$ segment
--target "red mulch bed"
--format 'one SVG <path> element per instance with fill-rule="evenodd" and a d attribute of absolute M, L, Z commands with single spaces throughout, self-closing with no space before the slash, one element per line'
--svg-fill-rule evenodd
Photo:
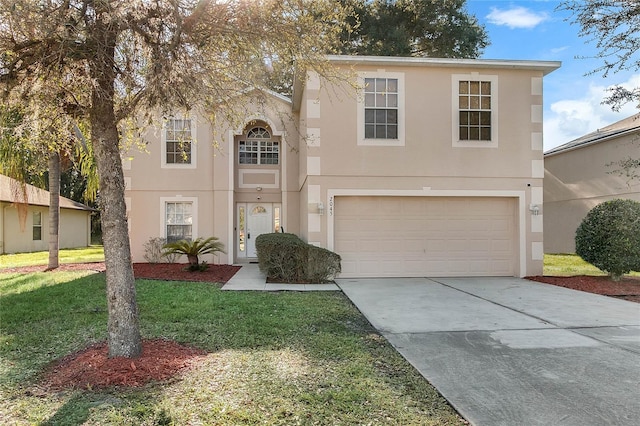
<path fill-rule="evenodd" d="M 228 265 L 210 264 L 207 270 L 191 272 L 187 270 L 188 264 L 168 263 L 158 263 L 154 264 L 144 263 L 133 263 L 135 278 L 159 279 L 164 280 L 188 281 L 218 283 L 223 284 L 230 280 L 241 267 L 239 266 Z"/>
<path fill-rule="evenodd" d="M 172 263 L 158 263 L 154 264 L 144 263 L 134 263 L 133 265 L 135 278 L 183 281 L 204 282 L 224 284 L 242 267 L 239 266 L 210 264 L 206 271 L 199 271 L 191 272 L 186 270 L 188 264 Z M 98 272 L 105 272 L 105 262 L 96 262 L 94 263 L 62 264 L 54 271 L 71 271 L 92 270 Z M 47 271 L 47 265 L 34 266 L 0 269 L 0 273 L 24 273 L 43 272 Z"/>
<path fill-rule="evenodd" d="M 187 347 L 168 340 L 144 340 L 143 345 L 143 352 L 139 358 L 108 357 L 108 350 L 106 342 L 99 343 L 81 351 L 67 356 L 56 362 L 46 370 L 42 385 L 45 389 L 58 390 L 71 388 L 94 389 L 117 386 L 139 387 L 153 381 L 167 380 L 183 369 L 190 367 L 193 363 L 207 353 L 198 349 Z"/>
<path fill-rule="evenodd" d="M 582 291 L 603 295 L 640 303 L 640 277 L 626 277 L 617 282 L 611 280 L 606 276 L 582 276 L 559 277 L 555 276 L 532 276 L 527 278 L 534 281 L 541 282 Z"/>

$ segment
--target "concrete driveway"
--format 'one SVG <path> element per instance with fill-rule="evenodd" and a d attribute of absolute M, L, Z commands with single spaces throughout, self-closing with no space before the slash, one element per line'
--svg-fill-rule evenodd
<path fill-rule="evenodd" d="M 411 364 L 440 391 L 461 414 L 474 425 L 640 425 L 640 304 L 514 278 L 387 278 L 381 279 L 337 279 L 338 285 L 369 320 Z"/>

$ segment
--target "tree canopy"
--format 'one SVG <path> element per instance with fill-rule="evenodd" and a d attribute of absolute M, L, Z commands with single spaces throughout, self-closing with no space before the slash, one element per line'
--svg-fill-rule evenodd
<path fill-rule="evenodd" d="M 478 23 L 477 18 L 466 11 L 466 0 L 342 0 L 343 4 L 353 9 L 354 13 L 349 18 L 350 28 L 343 32 L 340 53 L 362 55 L 476 58 L 489 43 L 487 34 L 483 26 Z"/>
<path fill-rule="evenodd" d="M 340 4 L 330 0 L 155 0 L 0 0 L 0 95 L 6 105 L 20 107 L 23 120 L 39 128 L 51 120 L 86 120 L 99 176 L 100 205 L 105 253 L 108 311 L 108 339 L 110 356 L 136 357 L 142 350 L 124 197 L 124 180 L 120 155 L 122 138 L 127 130 L 127 123 L 135 125 L 142 118 L 148 121 L 179 109 L 188 110 L 201 104 L 233 116 L 233 111 L 216 108 L 244 92 L 249 87 L 263 87 L 269 76 L 268 58 L 274 58 L 285 64 L 296 61 L 302 70 L 311 69 L 325 76 L 329 68 L 322 54 L 334 49 L 345 24 L 344 11 Z"/>
<path fill-rule="evenodd" d="M 640 2 L 636 1 L 606 0 L 573 0 L 564 2 L 558 8 L 572 13 L 569 21 L 580 26 L 579 34 L 595 44 L 598 50 L 596 58 L 601 60 L 602 64 L 590 72 L 600 73 L 605 77 L 624 70 L 640 71 Z M 640 110 L 640 87 L 628 89 L 616 84 L 610 90 L 610 95 L 603 101 L 617 111 L 628 102 L 637 102 L 637 106 Z"/>

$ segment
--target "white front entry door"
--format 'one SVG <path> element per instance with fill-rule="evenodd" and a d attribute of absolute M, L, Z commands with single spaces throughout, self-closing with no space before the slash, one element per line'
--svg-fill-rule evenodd
<path fill-rule="evenodd" d="M 253 258 L 257 257 L 257 254 L 255 246 L 255 239 L 261 234 L 274 232 L 273 225 L 273 204 L 269 203 L 247 203 L 245 212 L 246 222 L 244 235 L 246 244 L 244 252 L 245 256 L 240 253 L 241 257 Z M 239 205 L 240 210 L 245 205 Z"/>

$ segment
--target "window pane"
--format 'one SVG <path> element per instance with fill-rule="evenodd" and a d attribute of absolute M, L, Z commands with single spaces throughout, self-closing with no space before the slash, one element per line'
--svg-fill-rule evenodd
<path fill-rule="evenodd" d="M 33 225 L 36 226 L 36 225 L 38 226 L 42 224 L 42 216 L 41 212 L 34 212 L 33 215 Z"/>
<path fill-rule="evenodd" d="M 365 109 L 365 123 L 374 123 L 375 117 L 375 110 L 371 109 Z"/>
<path fill-rule="evenodd" d="M 368 107 L 375 107 L 375 94 L 371 93 L 367 93 L 366 95 L 365 93 L 365 106 Z"/>
<path fill-rule="evenodd" d="M 387 91 L 386 86 L 386 79 L 382 78 L 377 78 L 376 81 L 375 91 L 379 93 L 380 92 L 385 92 Z"/>
<path fill-rule="evenodd" d="M 471 96 L 470 99 L 470 109 L 479 109 L 480 107 L 480 97 L 478 96 Z"/>
<path fill-rule="evenodd" d="M 490 126 L 491 124 L 491 112 L 487 111 L 482 111 L 484 112 L 480 112 L 480 124 L 484 126 Z"/>
<path fill-rule="evenodd" d="M 490 141 L 491 139 L 491 128 L 489 127 L 484 127 L 480 129 L 480 132 L 481 140 Z"/>
<path fill-rule="evenodd" d="M 33 240 L 36 241 L 41 241 L 42 239 L 42 230 L 41 226 L 34 226 L 33 229 Z"/>
<path fill-rule="evenodd" d="M 390 124 L 398 124 L 398 114 L 397 110 L 393 109 L 389 109 L 388 111 L 387 109 L 387 123 Z"/>
<path fill-rule="evenodd" d="M 387 90 L 388 92 L 397 93 L 398 91 L 398 80 L 396 79 L 388 79 L 387 82 Z"/>
<path fill-rule="evenodd" d="M 387 138 L 390 139 L 397 139 L 398 137 L 397 125 L 390 125 L 388 126 L 387 127 Z"/>
<path fill-rule="evenodd" d="M 468 94 L 469 92 L 469 82 L 467 81 L 459 81 L 459 93 L 462 94 Z"/>
<path fill-rule="evenodd" d="M 365 91 L 369 92 L 373 92 L 375 89 L 375 79 L 371 78 L 365 78 Z"/>
<path fill-rule="evenodd" d="M 466 111 L 460 111 L 459 115 L 460 117 L 460 125 L 468 125 L 469 123 L 469 119 L 468 114 L 470 114 Z"/>
<path fill-rule="evenodd" d="M 479 125 L 480 123 L 480 112 L 475 111 L 471 111 L 470 113 L 469 111 L 469 124 L 472 125 Z"/>
<path fill-rule="evenodd" d="M 382 123 L 386 123 L 386 110 L 376 110 L 375 113 L 375 123 L 379 124 Z"/>
<path fill-rule="evenodd" d="M 466 127 L 461 127 L 459 128 L 460 132 L 460 140 L 467 140 L 469 139 L 468 134 L 468 128 Z"/>
<path fill-rule="evenodd" d="M 396 94 L 391 94 L 387 95 L 387 106 L 390 107 L 397 107 L 398 105 L 398 95 Z"/>
<path fill-rule="evenodd" d="M 459 108 L 462 109 L 468 109 L 469 107 L 469 98 L 466 96 L 459 96 Z"/>
<path fill-rule="evenodd" d="M 386 126 L 384 125 L 376 125 L 375 128 L 375 137 L 379 139 L 385 139 L 387 138 L 386 133 Z"/>
<path fill-rule="evenodd" d="M 473 94 L 480 94 L 480 82 L 476 81 L 473 81 L 469 82 L 470 89 L 470 93 Z"/>
<path fill-rule="evenodd" d="M 472 140 L 480 140 L 479 135 L 479 128 L 475 127 L 471 127 L 470 129 L 469 127 L 469 139 Z"/>
<path fill-rule="evenodd" d="M 483 96 L 481 99 L 481 108 L 484 109 L 491 109 L 491 98 L 487 96 Z"/>
<path fill-rule="evenodd" d="M 484 95 L 490 95 L 491 93 L 491 82 L 481 82 L 481 93 Z"/>
<path fill-rule="evenodd" d="M 376 94 L 376 107 L 386 107 L 386 95 L 384 94 Z"/>
<path fill-rule="evenodd" d="M 365 126 L 365 138 L 374 138 L 375 136 L 374 125 L 372 124 L 368 124 L 366 125 Z"/>

